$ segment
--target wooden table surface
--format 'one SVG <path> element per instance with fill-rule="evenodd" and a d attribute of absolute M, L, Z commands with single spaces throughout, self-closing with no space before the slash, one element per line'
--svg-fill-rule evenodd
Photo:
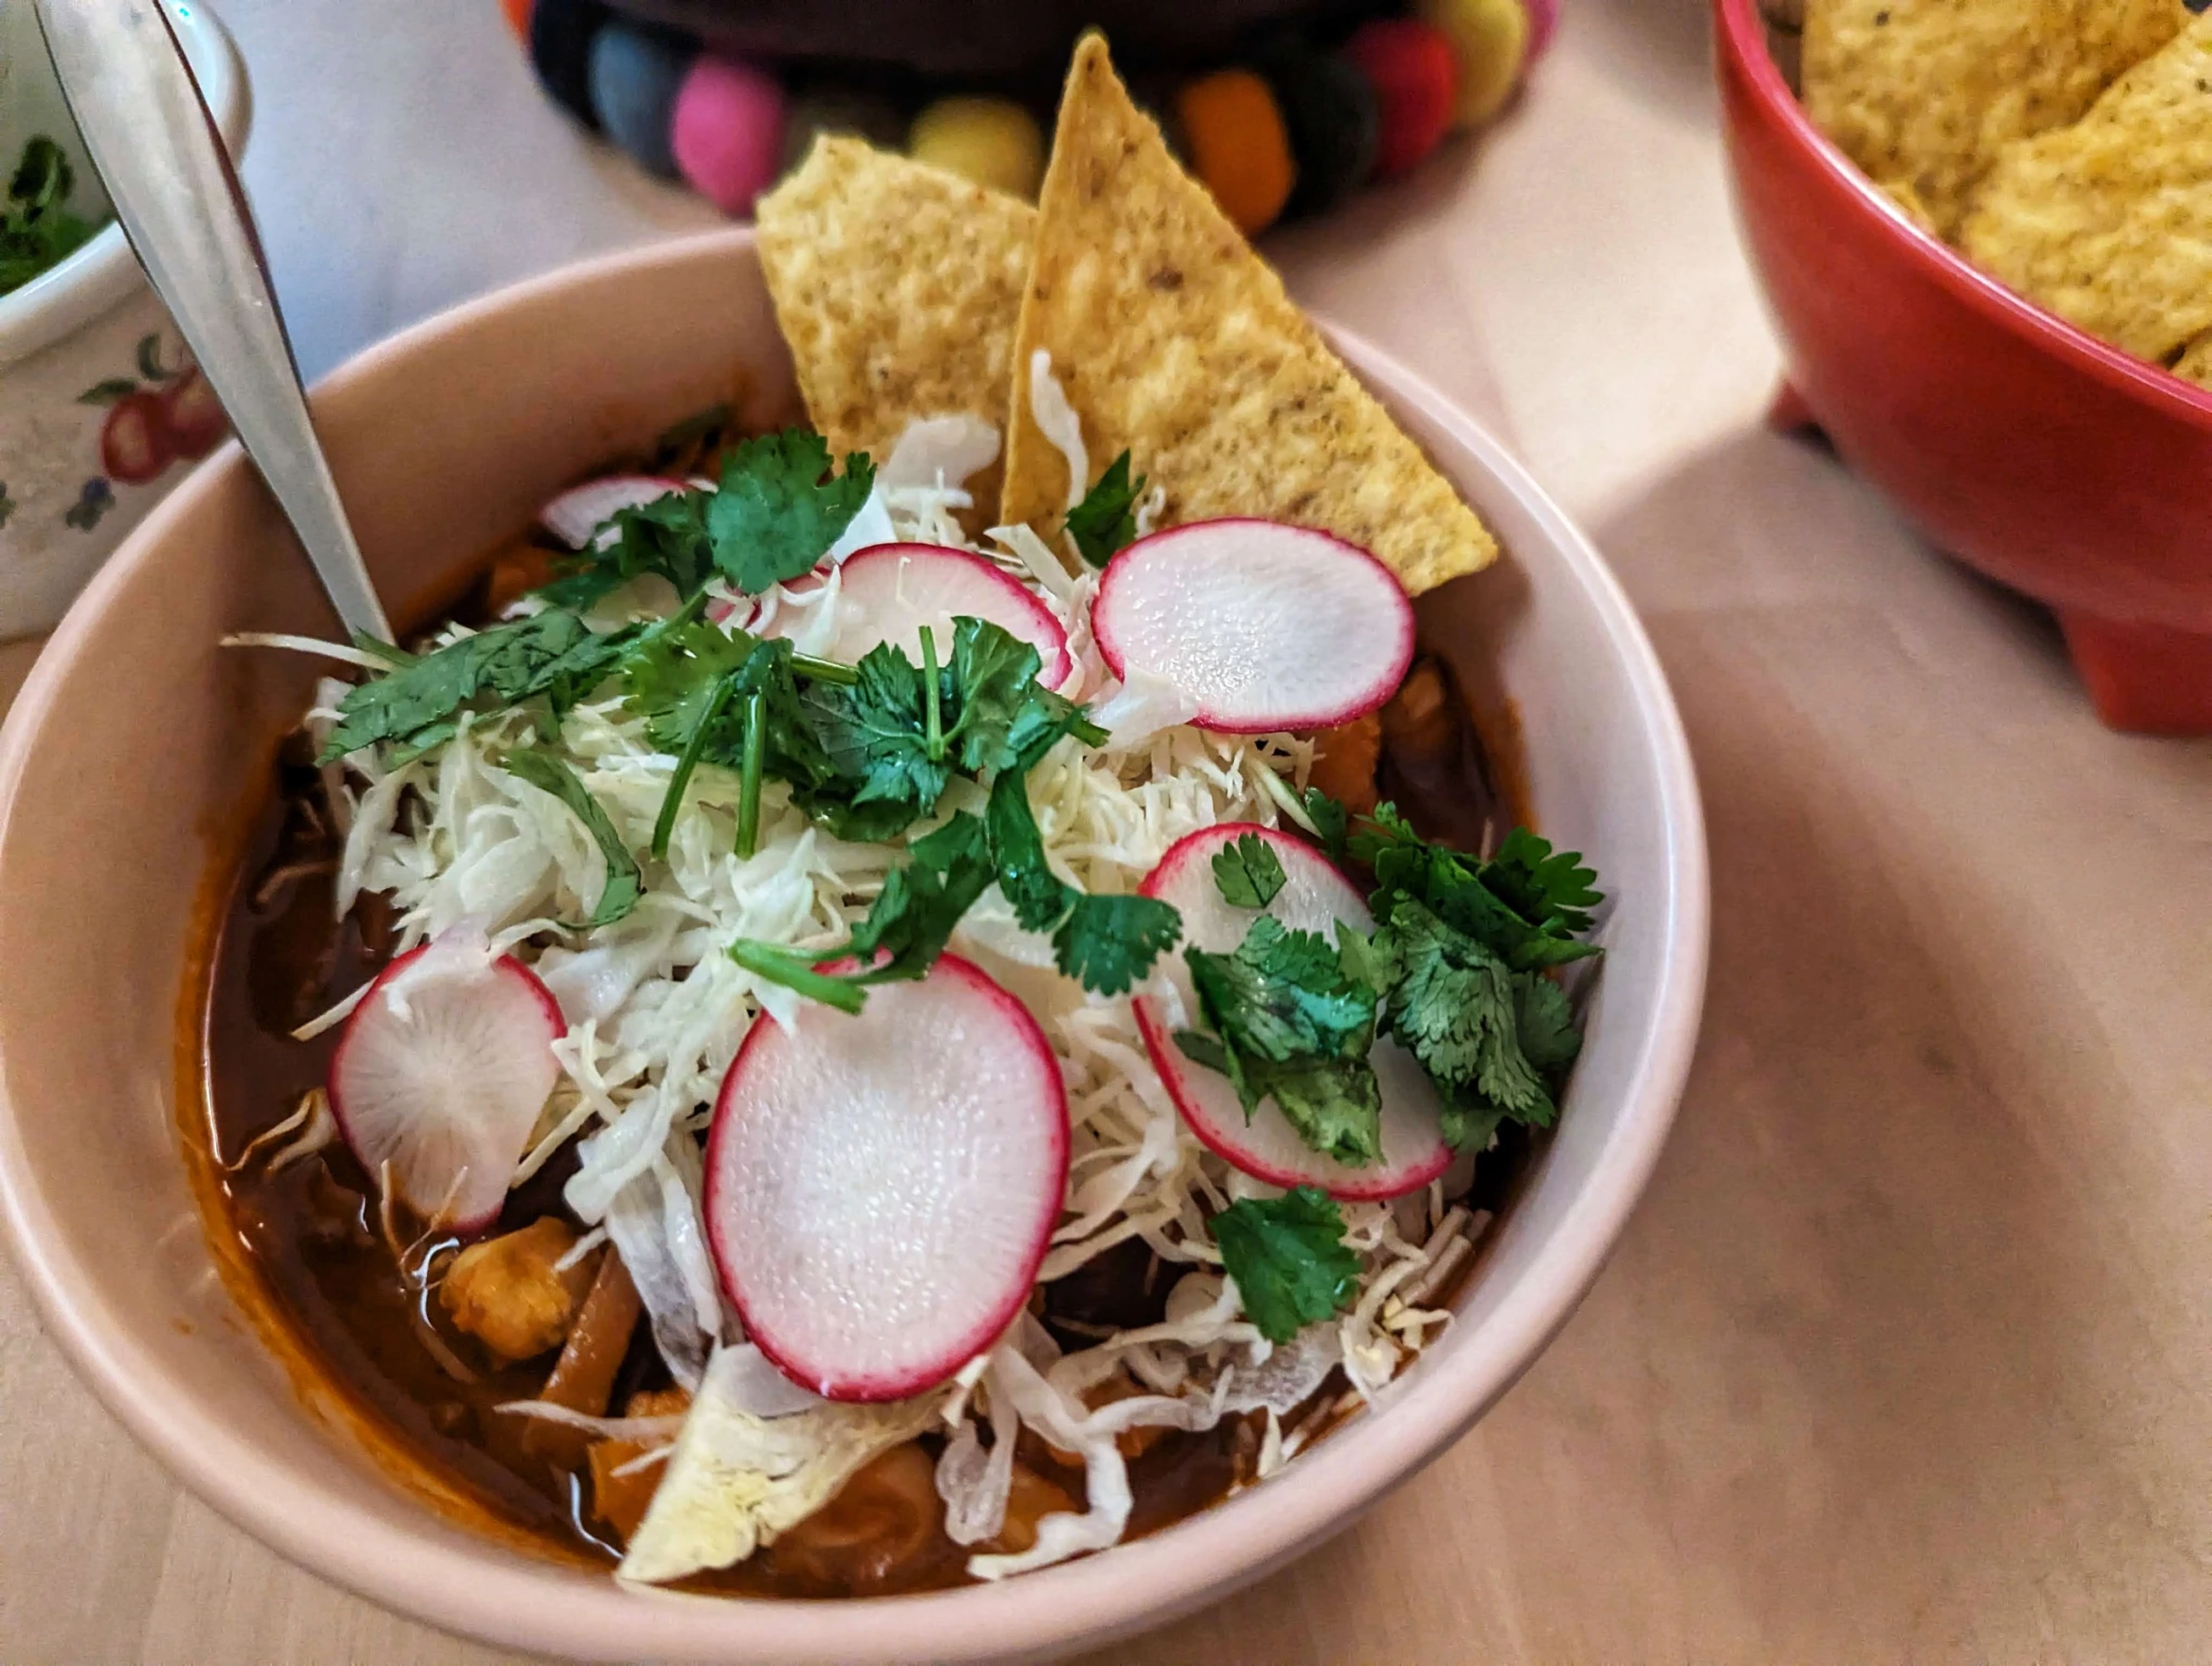
<path fill-rule="evenodd" d="M 1554 1346 L 1477 1432 L 1351 1531 L 1258 1588 L 1111 1657 L 1142 1666 L 1546 1662 L 2173 1662 L 2212 1655 L 2212 745 L 2116 737 L 2091 718 L 2043 615 L 1936 559 L 1828 455 L 1759 426 L 1778 359 L 1733 234 L 1717 151 L 1700 0 L 1572 0 L 1562 40 L 1523 105 L 1492 137 L 1272 246 L 1304 297 L 1409 359 L 1499 432 L 1597 538 L 1647 619 L 1685 710 L 1711 822 L 1716 938 L 1704 1043 L 1673 1142 L 1607 1272 Z M 705 217 L 586 146 L 538 101 L 487 0 L 224 0 L 260 82 L 252 184 L 310 371 L 422 313 L 523 272 Z M 396 1619 L 293 1569 L 174 1487 L 82 1391 L 0 1269 L 0 1658 L 15 1662 L 476 1665 L 510 1658 Z"/>

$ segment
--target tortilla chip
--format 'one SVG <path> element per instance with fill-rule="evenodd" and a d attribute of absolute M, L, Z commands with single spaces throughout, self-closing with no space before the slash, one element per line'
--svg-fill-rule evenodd
<path fill-rule="evenodd" d="M 1802 65 L 1804 102 L 1814 121 L 1877 183 L 1908 185 L 1945 237 L 1954 236 L 1967 211 L 1974 188 L 2004 143 L 2071 124 L 2124 71 L 2165 45 L 2190 21 L 2183 0 L 1808 0 Z"/>
<path fill-rule="evenodd" d="M 1932 213 L 1909 181 L 1899 179 L 1884 183 L 1881 188 L 1901 213 L 1918 228 L 1939 238 L 1942 234 Z"/>
<path fill-rule="evenodd" d="M 1036 211 L 1019 200 L 844 136 L 819 137 L 802 166 L 757 204 L 758 245 L 763 269 L 811 423 L 828 437 L 834 453 L 862 450 L 881 461 L 911 418 L 966 413 L 1005 428 L 1014 326 L 1028 271 Z M 996 481 L 977 479 L 980 502 Z"/>
<path fill-rule="evenodd" d="M 2140 356 L 2162 362 L 2212 327 L 2212 16 L 2207 16 L 2116 83 L 2075 126 L 2007 147 L 1988 176 L 1962 232 L 1962 250 L 1994 276 L 2094 335 Z"/>
<path fill-rule="evenodd" d="M 1030 522 L 1052 538 L 1070 499 L 1067 464 L 1036 425 L 1027 393 L 1032 353 L 1044 349 L 1078 417 L 1094 473 L 1127 448 L 1139 473 L 1165 494 L 1160 525 L 1233 514 L 1264 516 L 1330 531 L 1373 551 L 1413 595 L 1490 563 L 1497 546 L 1479 520 L 1333 353 L 1205 190 L 1173 161 L 1155 125 L 1135 107 L 1111 67 L 1103 40 L 1092 33 L 1077 46 L 1041 196 L 1034 267 L 1020 313 L 1002 520 Z"/>
<path fill-rule="evenodd" d="M 2185 350 L 2172 368 L 2173 374 L 2202 386 L 2212 390 L 2212 331 L 2199 337 Z"/>

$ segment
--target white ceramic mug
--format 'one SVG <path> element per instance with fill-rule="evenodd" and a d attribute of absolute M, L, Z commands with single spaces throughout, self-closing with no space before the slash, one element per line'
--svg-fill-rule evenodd
<path fill-rule="evenodd" d="M 227 434 L 224 414 L 145 281 L 119 228 L 111 222 L 66 259 L 0 299 L 0 641 L 50 629 L 104 559 L 188 469 Z M 28 137 L 43 133 L 62 144 L 76 177 L 70 210 L 95 222 L 109 219 L 109 204 L 64 106 L 27 0 L 0 2 L 0 170 L 12 169 Z M 173 19 L 234 160 L 241 155 L 252 114 L 247 78 L 234 41 L 214 15 L 196 2 L 172 5 Z"/>

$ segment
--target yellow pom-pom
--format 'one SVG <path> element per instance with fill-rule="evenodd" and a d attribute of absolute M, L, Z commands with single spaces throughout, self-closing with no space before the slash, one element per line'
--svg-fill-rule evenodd
<path fill-rule="evenodd" d="M 983 96 L 946 97 L 927 106 L 915 118 L 908 135 L 908 150 L 915 159 L 981 184 L 1024 198 L 1035 198 L 1044 168 L 1044 142 L 1037 123 L 1025 108 L 1007 99 Z"/>
<path fill-rule="evenodd" d="M 1449 39 L 1461 67 L 1461 85 L 1454 125 L 1467 128 L 1486 123 L 1500 112 L 1517 84 L 1528 46 L 1529 20 L 1524 0 L 1418 0 L 1416 12 Z"/>
<path fill-rule="evenodd" d="M 1176 100 L 1177 113 L 1187 140 L 1192 170 L 1212 193 L 1224 214 L 1247 235 L 1257 234 L 1280 215 L 1295 182 L 1295 167 L 1282 114 L 1266 82 L 1249 70 L 1226 69 L 1194 80 L 1181 89 Z"/>

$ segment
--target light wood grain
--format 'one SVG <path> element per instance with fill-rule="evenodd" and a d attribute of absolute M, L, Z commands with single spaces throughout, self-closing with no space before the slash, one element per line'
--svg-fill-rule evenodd
<path fill-rule="evenodd" d="M 2117 738 L 2090 717 L 2041 616 L 1933 557 L 1826 454 L 1757 427 L 1777 362 L 1728 220 L 1697 0 L 1578 0 L 1531 96 L 1492 138 L 1275 246 L 1301 295 L 1412 361 L 1500 432 L 1598 537 L 1648 620 L 1685 708 L 1711 819 L 1717 927 L 1709 1017 L 1679 1130 L 1610 1268 L 1555 1345 L 1476 1432 L 1348 1533 L 1249 1593 L 1108 1657 L 1139 1666 L 1429 1666 L 1430 1663 L 2172 1662 L 2212 1654 L 2212 745 Z M 483 4 L 229 0 L 263 85 L 254 186 L 273 219 L 278 280 L 318 366 L 438 302 L 687 213 L 592 157 L 534 99 Z M 512 1658 L 398 1620 L 296 1572 L 175 1490 L 79 1389 L 0 1273 L 0 1656 L 11 1662 L 484 1663 Z M 574 223 L 518 235 L 518 202 L 579 207 Z"/>

